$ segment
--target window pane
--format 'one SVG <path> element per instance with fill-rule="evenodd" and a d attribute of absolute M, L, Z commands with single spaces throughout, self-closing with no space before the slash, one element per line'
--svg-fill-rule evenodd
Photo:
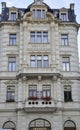
<path fill-rule="evenodd" d="M 16 71 L 16 58 L 13 57 L 11 58 L 12 57 L 8 58 L 8 71 Z"/>
<path fill-rule="evenodd" d="M 9 37 L 9 44 L 12 45 L 16 45 L 16 34 L 10 34 Z"/>
<path fill-rule="evenodd" d="M 32 67 L 36 67 L 36 61 L 35 56 L 31 56 L 30 59 L 31 57 L 30 62 L 30 66 Z"/>
<path fill-rule="evenodd" d="M 37 32 L 37 42 L 40 43 L 42 42 L 42 37 L 41 32 Z"/>
<path fill-rule="evenodd" d="M 62 45 L 68 45 L 69 44 L 68 41 L 68 35 L 67 34 L 63 34 L 61 35 Z"/>
<path fill-rule="evenodd" d="M 16 21 L 16 14 L 17 13 L 13 12 L 11 14 L 11 19 L 12 21 Z"/>
<path fill-rule="evenodd" d="M 71 86 L 65 85 L 64 88 L 64 101 L 72 101 L 72 97 L 71 90 Z"/>
<path fill-rule="evenodd" d="M 44 56 L 43 59 L 43 67 L 47 67 L 45 68 L 49 67 L 49 65 L 48 56 Z"/>
<path fill-rule="evenodd" d="M 35 43 L 35 32 L 31 32 L 30 35 L 30 39 L 31 43 Z"/>
<path fill-rule="evenodd" d="M 14 101 L 15 95 L 15 87 L 13 86 L 8 86 L 7 89 L 7 101 Z"/>
<path fill-rule="evenodd" d="M 47 43 L 48 41 L 48 33 L 47 32 L 43 32 L 43 43 Z"/>
<path fill-rule="evenodd" d="M 29 88 L 29 97 L 37 97 L 37 86 L 36 85 L 34 86 L 35 85 L 30 85 Z"/>
<path fill-rule="evenodd" d="M 42 67 L 42 56 L 37 56 L 37 67 Z"/>
<path fill-rule="evenodd" d="M 63 21 L 67 21 L 66 13 L 61 13 L 61 20 Z"/>
<path fill-rule="evenodd" d="M 62 68 L 63 66 L 63 71 L 70 71 L 70 62 L 69 57 L 63 57 Z"/>
<path fill-rule="evenodd" d="M 46 13 L 45 15 L 45 10 L 42 10 L 42 18 L 46 18 L 45 17 Z"/>

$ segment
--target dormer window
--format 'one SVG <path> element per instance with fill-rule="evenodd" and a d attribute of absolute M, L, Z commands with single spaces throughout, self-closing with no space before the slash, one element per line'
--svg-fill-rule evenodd
<path fill-rule="evenodd" d="M 37 0 L 37 4 L 41 4 L 41 0 Z"/>
<path fill-rule="evenodd" d="M 63 21 L 67 21 L 67 14 L 65 13 L 61 13 L 61 20 Z"/>
<path fill-rule="evenodd" d="M 11 19 L 12 21 L 16 21 L 17 16 L 16 13 L 17 12 L 11 12 Z"/>
<path fill-rule="evenodd" d="M 45 18 L 46 14 L 45 16 L 45 10 L 43 9 L 33 9 L 33 18 Z"/>

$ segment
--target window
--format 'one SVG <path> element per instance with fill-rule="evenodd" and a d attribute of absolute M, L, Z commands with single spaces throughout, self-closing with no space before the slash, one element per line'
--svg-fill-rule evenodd
<path fill-rule="evenodd" d="M 39 55 L 37 57 L 37 67 L 40 68 L 42 67 L 42 57 L 43 56 Z"/>
<path fill-rule="evenodd" d="M 36 67 L 36 59 L 35 55 L 31 55 L 30 60 L 30 66 L 32 67 Z"/>
<path fill-rule="evenodd" d="M 16 58 L 14 57 L 9 57 L 8 60 L 8 71 L 12 71 L 10 72 L 16 71 Z"/>
<path fill-rule="evenodd" d="M 40 43 L 42 42 L 42 39 L 41 32 L 37 32 L 37 42 Z"/>
<path fill-rule="evenodd" d="M 13 86 L 8 86 L 7 89 L 7 97 L 6 101 L 13 102 L 15 99 L 15 87 Z"/>
<path fill-rule="evenodd" d="M 16 34 L 10 34 L 9 37 L 9 45 L 16 45 Z"/>
<path fill-rule="evenodd" d="M 70 101 L 72 101 L 72 97 L 71 90 L 71 86 L 69 85 L 64 85 L 64 100 L 65 102 Z"/>
<path fill-rule="evenodd" d="M 46 55 L 44 56 L 43 57 L 43 67 L 48 68 L 49 66 L 48 60 L 48 56 Z"/>
<path fill-rule="evenodd" d="M 62 45 L 66 45 L 64 46 L 69 45 L 68 40 L 68 35 L 66 34 L 62 34 L 61 37 Z"/>
<path fill-rule="evenodd" d="M 31 32 L 30 35 L 30 39 L 31 43 L 35 43 L 35 32 Z"/>
<path fill-rule="evenodd" d="M 42 9 L 35 9 L 37 10 L 33 9 L 32 16 L 34 18 L 45 18 L 46 17 L 45 10 L 44 9 L 40 10 Z"/>
<path fill-rule="evenodd" d="M 43 85 L 42 98 L 45 99 L 51 99 L 51 86 L 49 85 Z"/>
<path fill-rule="evenodd" d="M 11 19 L 12 21 L 16 21 L 16 12 L 12 12 L 11 15 Z"/>
<path fill-rule="evenodd" d="M 33 99 L 33 100 L 37 98 L 37 86 L 35 85 L 29 85 L 29 99 Z"/>
<path fill-rule="evenodd" d="M 63 71 L 70 71 L 70 61 L 69 57 L 64 57 L 62 58 L 63 62 L 62 60 Z"/>
<path fill-rule="evenodd" d="M 48 32 L 43 32 L 43 43 L 48 43 Z"/>
<path fill-rule="evenodd" d="M 40 55 L 35 56 L 37 55 L 31 55 L 30 58 L 30 67 L 31 67 L 35 68 L 33 67 L 43 68 L 41 67 L 48 68 L 49 66 L 49 62 L 48 55 L 42 55 L 44 56 Z"/>
<path fill-rule="evenodd" d="M 48 43 L 48 32 L 32 32 L 34 31 L 30 32 L 30 42 L 33 43 Z"/>
<path fill-rule="evenodd" d="M 67 21 L 67 17 L 66 13 L 61 13 L 61 20 L 63 21 Z"/>

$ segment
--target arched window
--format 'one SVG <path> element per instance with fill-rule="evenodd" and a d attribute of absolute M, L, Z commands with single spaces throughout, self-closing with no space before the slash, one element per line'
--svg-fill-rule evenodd
<path fill-rule="evenodd" d="M 15 126 L 14 122 L 10 121 L 8 121 L 3 124 L 3 129 L 8 129 L 15 130 L 16 127 Z"/>
<path fill-rule="evenodd" d="M 38 118 L 39 119 L 32 120 L 29 124 L 29 130 L 51 130 L 51 126 L 50 122 L 44 119 Z"/>
<path fill-rule="evenodd" d="M 76 130 L 76 124 L 72 121 L 71 120 L 67 120 L 64 124 L 64 130 Z"/>

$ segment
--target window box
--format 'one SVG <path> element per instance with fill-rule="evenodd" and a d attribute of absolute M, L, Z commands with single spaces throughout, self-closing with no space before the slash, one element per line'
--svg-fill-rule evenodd
<path fill-rule="evenodd" d="M 35 97 L 28 97 L 28 100 L 37 100 L 39 98 Z"/>
<path fill-rule="evenodd" d="M 6 100 L 6 102 L 15 102 L 15 100 L 13 99 L 9 100 Z"/>
<path fill-rule="evenodd" d="M 42 97 L 42 100 L 47 100 L 47 101 L 52 99 L 50 98 L 52 97 Z"/>

